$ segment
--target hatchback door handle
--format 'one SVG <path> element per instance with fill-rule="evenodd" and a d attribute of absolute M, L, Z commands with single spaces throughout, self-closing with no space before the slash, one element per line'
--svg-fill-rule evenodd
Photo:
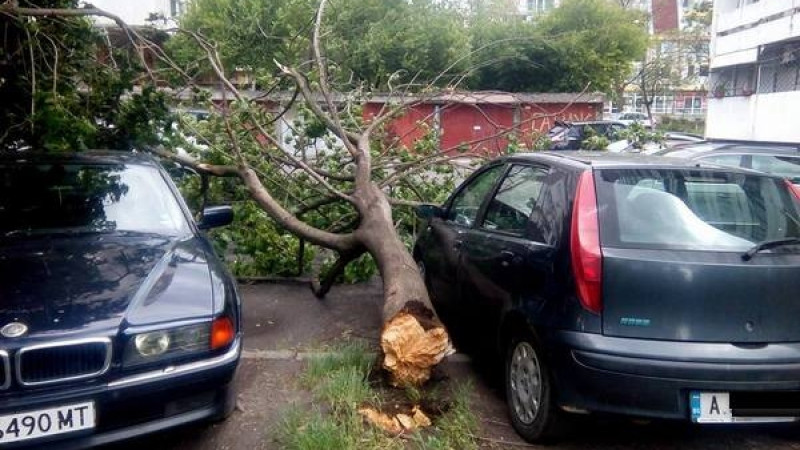
<path fill-rule="evenodd" d="M 515 253 L 507 250 L 500 251 L 500 256 L 501 266 L 508 267 L 513 264 L 514 265 L 518 265 L 522 262 L 522 258 Z"/>

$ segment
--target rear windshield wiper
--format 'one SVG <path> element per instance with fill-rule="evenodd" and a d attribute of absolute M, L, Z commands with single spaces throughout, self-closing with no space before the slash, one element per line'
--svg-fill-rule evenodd
<path fill-rule="evenodd" d="M 744 261 L 748 261 L 759 252 L 765 250 L 787 245 L 796 245 L 800 244 L 800 237 L 793 237 L 789 238 L 786 238 L 762 241 L 751 248 L 745 253 L 741 256 Z"/>

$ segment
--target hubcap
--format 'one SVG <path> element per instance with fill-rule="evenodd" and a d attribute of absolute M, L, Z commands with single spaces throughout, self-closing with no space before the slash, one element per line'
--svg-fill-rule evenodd
<path fill-rule="evenodd" d="M 508 377 L 511 405 L 516 416 L 522 423 L 529 425 L 534 421 L 538 414 L 541 402 L 541 371 L 537 357 L 531 345 L 526 342 L 520 342 L 515 346 L 511 359 Z"/>

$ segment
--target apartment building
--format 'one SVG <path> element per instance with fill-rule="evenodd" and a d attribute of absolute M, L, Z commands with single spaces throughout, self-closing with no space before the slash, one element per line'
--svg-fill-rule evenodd
<path fill-rule="evenodd" d="M 706 134 L 708 138 L 800 143 L 800 24 L 800 0 L 715 0 L 712 29 L 711 68 L 709 83 L 710 96 L 706 126 Z"/>

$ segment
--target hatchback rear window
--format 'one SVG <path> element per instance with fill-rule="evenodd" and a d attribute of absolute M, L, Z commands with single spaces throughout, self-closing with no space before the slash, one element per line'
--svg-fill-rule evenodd
<path fill-rule="evenodd" d="M 772 177 L 704 170 L 642 169 L 605 169 L 597 172 L 596 181 L 601 228 L 601 239 L 604 246 L 630 248 L 679 249 L 713 251 L 743 251 L 764 240 L 800 237 L 800 212 L 797 203 L 783 181 Z M 783 247 L 777 251 L 796 251 L 796 247 Z"/>
<path fill-rule="evenodd" d="M 568 129 L 568 127 L 559 125 L 555 126 L 549 130 L 548 135 L 549 136 L 551 137 L 559 135 L 566 132 Z"/>

